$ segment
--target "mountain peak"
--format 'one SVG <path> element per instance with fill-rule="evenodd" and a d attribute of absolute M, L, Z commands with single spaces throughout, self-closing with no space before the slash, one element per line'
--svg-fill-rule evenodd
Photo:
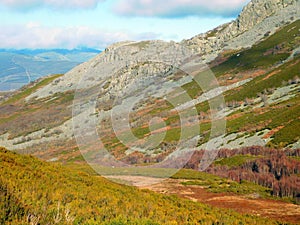
<path fill-rule="evenodd" d="M 214 59 L 219 53 L 225 49 L 240 49 L 250 47 L 264 38 L 266 34 L 272 34 L 281 27 L 300 19 L 300 0 L 252 0 L 249 4 L 245 6 L 237 18 L 231 22 L 220 26 L 204 34 L 198 35 L 188 40 L 184 40 L 182 43 L 192 49 L 195 53 L 203 55 L 203 60 L 208 62 Z"/>
<path fill-rule="evenodd" d="M 299 3 L 299 0 L 252 0 L 251 2 L 244 7 L 242 11 L 238 17 L 235 21 L 236 25 L 240 32 L 243 32 L 250 29 L 270 16 L 288 7 L 295 7 L 296 10 L 296 8 Z"/>

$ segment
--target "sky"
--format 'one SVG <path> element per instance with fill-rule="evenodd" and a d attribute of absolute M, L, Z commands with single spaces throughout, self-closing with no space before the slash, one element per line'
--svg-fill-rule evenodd
<path fill-rule="evenodd" d="M 132 40 L 138 41 L 143 40 L 157 39 L 169 41 L 171 40 L 178 41 L 189 38 L 217 27 L 217 26 L 235 19 L 242 9 L 250 0 L 0 0 L 0 48 L 15 48 L 19 49 L 28 48 L 36 49 L 43 48 L 71 48 L 87 47 L 96 48 L 101 50 L 113 43 L 121 41 Z"/>

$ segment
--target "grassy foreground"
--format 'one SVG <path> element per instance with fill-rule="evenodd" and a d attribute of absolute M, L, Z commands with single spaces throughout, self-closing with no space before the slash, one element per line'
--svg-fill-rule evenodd
<path fill-rule="evenodd" d="M 1 148 L 0 153 L 0 224 L 260 224 L 279 224 L 273 221 L 247 215 L 241 215 L 231 211 L 218 209 L 172 196 L 166 196 L 147 191 L 113 183 L 103 178 L 94 176 L 56 164 L 52 164 L 40 161 L 31 156 L 25 156 L 16 154 Z"/>

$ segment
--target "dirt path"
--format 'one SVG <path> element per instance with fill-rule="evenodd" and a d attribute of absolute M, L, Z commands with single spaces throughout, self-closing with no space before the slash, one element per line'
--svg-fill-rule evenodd
<path fill-rule="evenodd" d="M 142 189 L 147 189 L 164 194 L 174 194 L 181 197 L 200 202 L 220 208 L 232 209 L 240 213 L 246 214 L 250 214 L 292 223 L 300 224 L 300 206 L 280 201 L 261 199 L 256 196 L 245 196 L 226 193 L 212 193 L 207 191 L 202 187 L 193 185 L 189 186 L 185 186 L 180 183 L 186 180 L 165 179 L 153 178 L 137 176 L 113 176 L 110 178 L 118 179 L 122 179 Z"/>

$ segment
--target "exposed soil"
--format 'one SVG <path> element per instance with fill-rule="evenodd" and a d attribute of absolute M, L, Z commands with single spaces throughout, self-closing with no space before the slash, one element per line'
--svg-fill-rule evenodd
<path fill-rule="evenodd" d="M 276 128 L 267 133 L 263 138 L 266 139 L 270 138 L 272 136 L 279 131 L 284 128 L 284 126 L 280 126 Z"/>
<path fill-rule="evenodd" d="M 112 176 L 109 178 L 122 179 L 142 189 L 147 189 L 164 194 L 174 194 L 178 196 L 220 208 L 231 209 L 243 214 L 250 214 L 263 217 L 296 224 L 300 224 L 300 206 L 281 201 L 262 199 L 254 195 L 237 195 L 229 193 L 211 193 L 204 189 L 204 187 L 193 185 L 185 186 L 180 183 L 186 180 L 167 179 L 153 178 L 137 176 Z"/>

